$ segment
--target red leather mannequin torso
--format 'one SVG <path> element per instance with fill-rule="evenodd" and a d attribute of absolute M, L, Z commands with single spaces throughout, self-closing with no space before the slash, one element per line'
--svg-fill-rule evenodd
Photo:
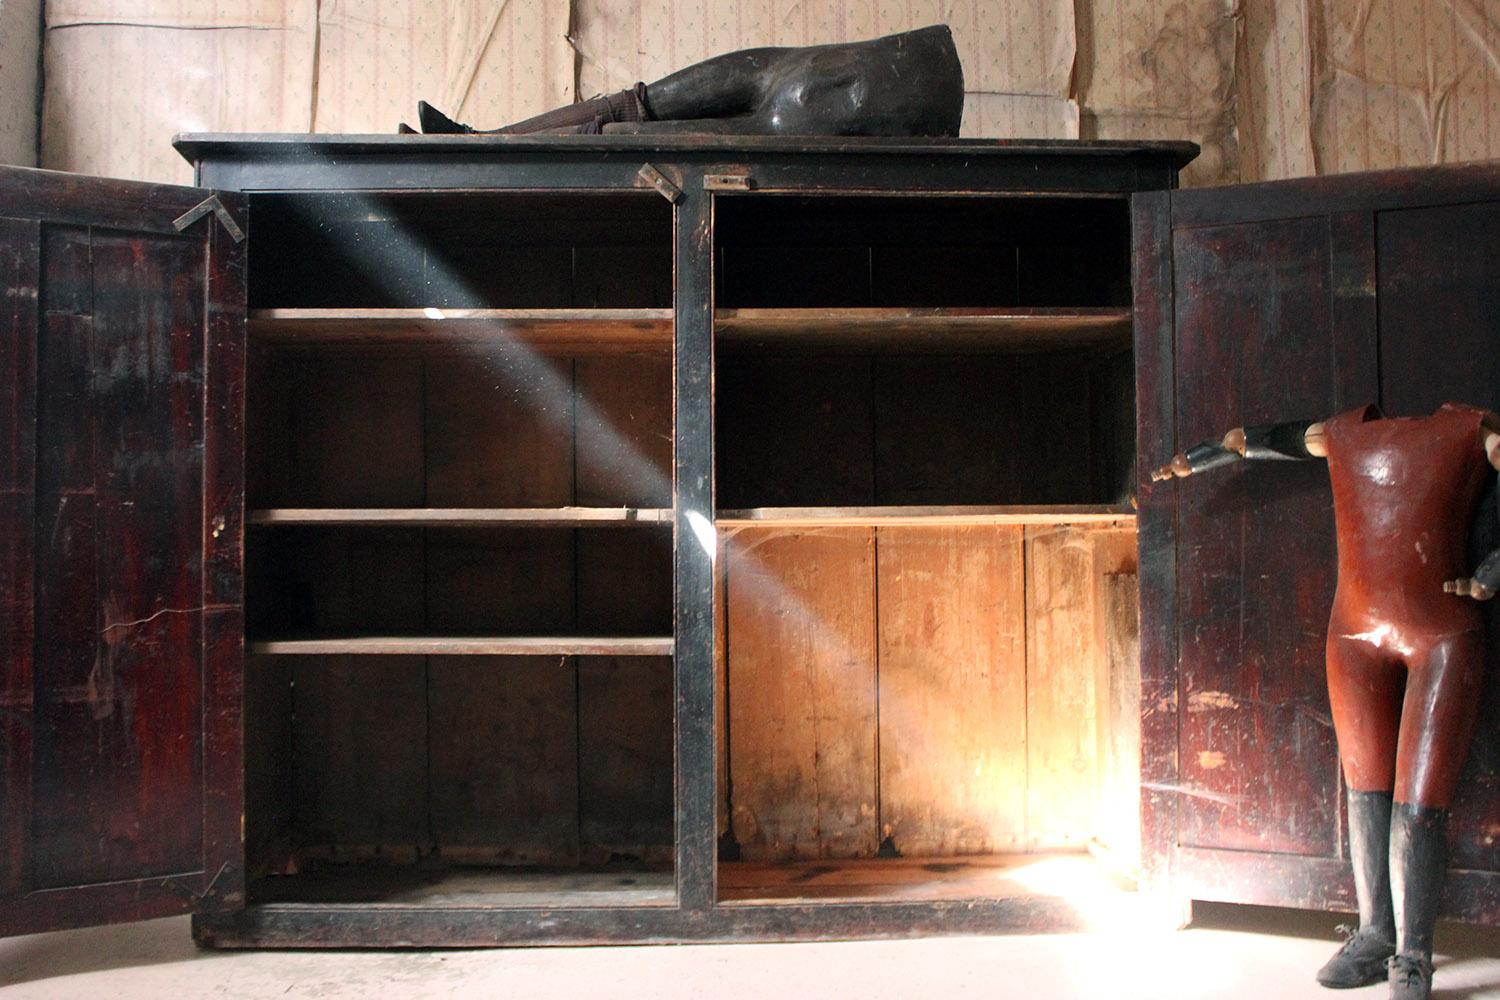
<path fill-rule="evenodd" d="M 1326 448 L 1337 525 L 1339 576 L 1328 632 L 1329 693 L 1349 786 L 1361 791 L 1395 791 L 1397 800 L 1425 806 L 1448 806 L 1470 741 L 1484 664 L 1482 621 L 1474 601 L 1443 592 L 1443 581 L 1467 575 L 1467 541 L 1473 514 L 1490 469 L 1481 444 L 1483 410 L 1447 403 L 1430 417 L 1386 419 L 1371 405 L 1325 421 Z"/>

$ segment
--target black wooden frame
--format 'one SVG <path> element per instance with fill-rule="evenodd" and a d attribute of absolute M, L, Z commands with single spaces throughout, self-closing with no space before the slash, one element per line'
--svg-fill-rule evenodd
<path fill-rule="evenodd" d="M 203 944 L 222 947 L 475 946 L 770 939 L 788 940 L 1079 929 L 1086 918 L 1059 897 L 953 902 L 718 904 L 716 895 L 717 835 L 714 710 L 715 574 L 711 556 L 696 538 L 689 514 L 714 521 L 713 208 L 718 175 L 744 177 L 753 192 L 925 196 L 1115 196 L 1175 187 L 1178 172 L 1198 151 L 1192 143 L 938 141 L 695 137 L 361 136 L 180 136 L 175 145 L 195 165 L 200 186 L 250 193 L 317 191 L 484 190 L 596 191 L 651 187 L 640 171 L 649 163 L 675 189 L 674 546 L 676 849 L 676 906 L 596 908 L 472 908 L 392 905 L 266 904 L 194 918 L 195 937 Z"/>

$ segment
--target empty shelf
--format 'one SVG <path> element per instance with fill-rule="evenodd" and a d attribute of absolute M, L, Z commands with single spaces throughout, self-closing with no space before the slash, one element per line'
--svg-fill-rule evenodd
<path fill-rule="evenodd" d="M 354 637 L 282 639 L 248 642 L 249 653 L 264 655 L 404 655 L 427 656 L 471 655 L 529 655 L 668 656 L 674 652 L 672 637 L 596 637 L 574 636 L 551 637 L 400 637 L 361 636 Z"/>
<path fill-rule="evenodd" d="M 331 309 L 299 308 L 251 310 L 249 321 L 250 337 L 264 342 L 286 345 L 307 344 L 402 345 L 482 344 L 488 346 L 521 346 L 536 350 L 643 351 L 670 351 L 673 339 L 672 309 L 446 309 L 424 308 Z"/>
<path fill-rule="evenodd" d="M 742 346 L 785 349 L 850 350 L 883 350 L 910 353 L 937 352 L 1032 351 L 1078 348 L 1129 347 L 1132 334 L 1132 310 L 1122 307 L 1080 308 L 1009 307 L 987 308 L 956 307 L 950 308 L 865 308 L 725 309 L 716 311 L 716 332 L 719 342 L 727 347 Z"/>
<path fill-rule="evenodd" d="M 1131 507 L 1112 505 L 1042 505 L 1038 506 L 879 506 L 857 507 L 767 507 L 718 511 L 717 527 L 777 526 L 792 527 L 986 525 L 992 524 L 1035 525 L 1108 522 L 1132 519 L 1135 515 Z"/>
<path fill-rule="evenodd" d="M 672 508 L 596 507 L 564 507 L 560 508 L 274 508 L 251 510 L 246 519 L 249 525 L 395 526 L 437 527 L 460 526 L 549 526 L 570 527 L 670 524 L 672 517 Z"/>

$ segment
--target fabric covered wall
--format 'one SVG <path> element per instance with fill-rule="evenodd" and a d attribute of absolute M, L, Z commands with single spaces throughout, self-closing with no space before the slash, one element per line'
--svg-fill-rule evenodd
<path fill-rule="evenodd" d="M 37 159 L 37 129 L 38 50 L 41 22 L 40 0 L 0 0 L 0 164 L 35 166 Z"/>
<path fill-rule="evenodd" d="M 858 39 L 937 22 L 953 26 L 968 77 L 964 133 L 976 136 L 1194 139 L 1205 149 L 1184 180 L 1198 185 L 1490 157 L 1500 148 L 1500 45 L 1500 0 L 754 0 L 742 3 L 671 0 L 48 0 L 43 165 L 110 175 L 184 181 L 191 175 L 167 144 L 172 133 L 188 130 L 391 132 L 422 97 L 463 119 L 490 127 L 572 99 L 658 77 L 698 59 L 738 47 Z"/>

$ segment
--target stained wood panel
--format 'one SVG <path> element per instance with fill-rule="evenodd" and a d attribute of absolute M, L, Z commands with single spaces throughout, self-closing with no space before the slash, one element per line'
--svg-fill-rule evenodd
<path fill-rule="evenodd" d="M 603 864 L 615 856 L 670 862 L 674 837 L 673 682 L 671 657 L 585 657 L 578 659 L 578 744 L 577 749 L 579 834 L 584 861 Z"/>
<path fill-rule="evenodd" d="M 1025 598 L 1022 527 L 976 527 L 972 528 L 882 528 L 878 530 L 880 820 L 882 837 L 907 856 L 940 856 L 995 853 L 1021 849 L 1025 840 L 1027 767 Z"/>
<path fill-rule="evenodd" d="M 538 656 L 497 659 L 482 657 L 433 657 L 429 659 L 431 818 L 434 837 L 445 858 L 544 864 L 575 864 L 579 859 L 577 705 L 575 663 L 571 658 Z"/>
<path fill-rule="evenodd" d="M 46 430 L 38 450 L 37 616 L 56 625 L 36 636 L 32 884 L 47 887 L 113 881 L 192 869 L 201 859 L 201 825 L 181 823 L 181 816 L 201 813 L 200 691 L 202 550 L 197 532 L 160 533 L 161 525 L 200 518 L 202 419 L 201 385 L 173 375 L 203 370 L 202 297 L 175 276 L 204 273 L 204 246 L 192 240 L 118 235 L 96 237 L 87 229 L 49 230 L 42 252 L 56 251 L 76 282 L 58 296 L 48 275 L 41 302 L 46 321 L 37 356 L 38 379 L 60 390 L 38 396 L 38 421 Z M 95 804 L 116 803 L 107 813 Z"/>
<path fill-rule="evenodd" d="M 422 363 L 411 359 L 334 358 L 322 357 L 301 360 L 296 366 L 291 451 L 295 474 L 290 481 L 291 503 L 302 506 L 420 506 L 424 503 L 422 412 Z"/>
<path fill-rule="evenodd" d="M 33 657 L 35 580 L 33 543 L 36 508 L 36 350 L 39 321 L 36 297 L 10 294 L 0 306 L 0 425 L 9 430 L 0 434 L 0 707 L 0 828 L 0 894 L 11 895 L 24 890 L 29 818 L 23 804 L 30 799 L 34 709 Z M 13 289 L 39 289 L 40 226 L 34 221 L 0 218 L 0 284 Z"/>
<path fill-rule="evenodd" d="M 1225 469 L 1177 485 L 1180 782 L 1191 793 L 1177 798 L 1178 843 L 1193 846 L 1331 856 L 1337 853 L 1338 765 L 1326 694 L 1323 634 L 1336 576 L 1331 500 L 1324 466 L 1286 464 Z M 1328 416 L 1365 400 L 1348 398 L 1338 381 L 1362 372 L 1364 361 L 1340 335 L 1332 309 L 1330 224 L 1324 217 L 1180 230 L 1173 235 L 1177 314 L 1176 439 L 1180 446 L 1220 436 L 1232 426 Z"/>
<path fill-rule="evenodd" d="M 576 442 L 576 503 L 585 504 L 670 507 L 672 502 L 671 475 L 672 451 L 672 363 L 669 357 L 580 358 L 575 362 L 574 375 L 578 394 Z"/>
<path fill-rule="evenodd" d="M 830 529 L 809 533 L 746 529 L 729 540 L 726 588 L 731 664 L 728 676 L 734 836 L 747 860 L 870 856 L 877 848 L 875 618 L 872 581 L 875 573 L 873 531 L 866 529 Z"/>
<path fill-rule="evenodd" d="M 1139 652 L 1137 545 L 1136 531 L 1098 531 L 1093 534 L 1094 634 L 1098 780 L 1093 840 L 1105 847 L 1120 866 L 1134 869 L 1140 861 L 1141 702 Z"/>
<path fill-rule="evenodd" d="M 425 503 L 435 506 L 562 506 L 573 502 L 573 429 L 575 416 L 571 360 L 547 359 L 525 353 L 490 352 L 427 361 L 421 414 L 414 423 L 426 444 Z"/>
<path fill-rule="evenodd" d="M 1419 415 L 1432 412 L 1445 401 L 1457 401 L 1500 411 L 1500 355 L 1495 351 L 1497 320 L 1500 316 L 1500 262 L 1489 250 L 1500 236 L 1500 204 L 1490 200 L 1457 205 L 1381 212 L 1378 219 L 1380 403 L 1390 415 Z M 1495 845 L 1500 834 L 1500 606 L 1484 605 L 1490 657 L 1474 739 L 1460 782 L 1450 821 L 1450 863 L 1452 867 L 1489 872 L 1500 871 Z M 1485 252 L 1435 253 L 1434 248 L 1485 248 Z M 1442 350 L 1435 350 L 1431 331 L 1442 331 Z"/>
<path fill-rule="evenodd" d="M 1028 773 L 1026 839 L 1032 849 L 1081 845 L 1093 827 L 1097 774 L 1094 632 L 1093 551 L 1089 534 L 1078 528 L 1026 528 L 1027 697 L 1026 701 Z"/>
<path fill-rule="evenodd" d="M 202 198 L 202 192 L 45 173 L 0 167 L 0 201 L 11 218 L 0 220 L 0 270 L 7 292 L 0 316 L 0 655 L 0 933 L 20 933 L 233 905 L 243 884 L 237 775 L 240 759 L 238 648 L 230 643 L 239 614 L 238 513 L 243 485 L 239 473 L 239 356 L 244 299 L 237 272 L 244 262 L 232 245 L 217 244 L 206 227 L 178 234 L 169 222 Z M 225 210 L 243 220 L 243 202 L 226 195 Z"/>

